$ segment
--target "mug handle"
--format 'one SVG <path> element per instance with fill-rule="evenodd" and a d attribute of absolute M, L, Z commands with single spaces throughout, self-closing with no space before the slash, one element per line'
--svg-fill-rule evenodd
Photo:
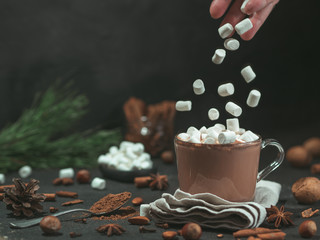
<path fill-rule="evenodd" d="M 284 150 L 280 143 L 277 140 L 273 139 L 266 139 L 261 142 L 261 149 L 263 149 L 268 146 L 275 146 L 278 150 L 279 151 L 277 156 L 275 160 L 269 165 L 258 173 L 257 178 L 257 182 L 258 182 L 263 179 L 273 171 L 280 166 L 284 158 L 285 154 Z"/>

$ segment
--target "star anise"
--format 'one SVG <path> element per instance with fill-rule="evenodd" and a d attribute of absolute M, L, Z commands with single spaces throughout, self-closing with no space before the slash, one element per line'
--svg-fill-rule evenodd
<path fill-rule="evenodd" d="M 22 180 L 18 178 L 14 178 L 13 181 L 15 187 L 5 189 L 4 199 L 3 200 L 6 204 L 8 209 L 12 210 L 14 215 L 17 216 L 24 215 L 28 217 L 32 217 L 35 213 L 43 211 L 43 206 L 39 203 L 44 201 L 46 197 L 42 194 L 36 193 L 39 188 L 39 181 L 32 178 L 26 186 L 22 181 Z"/>
<path fill-rule="evenodd" d="M 266 208 L 267 214 L 267 220 L 270 224 L 270 222 L 274 222 L 275 223 L 275 227 L 277 228 L 281 225 L 279 224 L 288 225 L 294 225 L 294 224 L 290 217 L 293 213 L 284 211 L 284 206 L 282 205 L 279 210 L 276 206 L 271 206 L 270 208 Z"/>
<path fill-rule="evenodd" d="M 167 175 L 161 175 L 158 173 L 156 174 L 151 174 L 151 177 L 152 179 L 149 185 L 150 188 L 152 189 L 156 189 L 163 190 L 167 188 L 168 186 L 168 180 Z"/>
<path fill-rule="evenodd" d="M 125 233 L 125 230 L 121 225 L 117 224 L 107 224 L 99 226 L 96 230 L 101 233 L 105 233 L 108 235 L 106 236 L 111 236 L 115 234 L 116 235 L 121 235 L 124 231 Z"/>

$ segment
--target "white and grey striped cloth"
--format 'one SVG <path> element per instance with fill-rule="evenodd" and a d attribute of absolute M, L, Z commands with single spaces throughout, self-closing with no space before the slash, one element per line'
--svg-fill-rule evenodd
<path fill-rule="evenodd" d="M 275 182 L 262 180 L 257 184 L 255 198 L 253 202 L 230 202 L 210 193 L 190 194 L 177 189 L 174 194 L 164 193 L 161 198 L 149 204 L 143 204 L 140 208 L 140 215 L 150 217 L 156 222 L 164 222 L 170 224 L 184 224 L 190 222 L 195 222 L 204 227 L 215 229 L 221 229 L 236 230 L 246 228 L 255 228 L 262 224 L 266 217 L 266 212 L 265 208 L 276 204 L 278 201 L 281 189 L 281 185 Z"/>

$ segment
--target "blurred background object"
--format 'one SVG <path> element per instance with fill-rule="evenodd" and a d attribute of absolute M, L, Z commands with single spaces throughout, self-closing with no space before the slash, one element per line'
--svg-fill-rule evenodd
<path fill-rule="evenodd" d="M 122 105 L 132 96 L 142 99 L 150 105 L 165 100 L 193 100 L 193 108 L 191 112 L 176 113 L 176 131 L 185 129 L 191 125 L 198 127 L 215 124 L 207 118 L 207 110 L 212 107 L 218 108 L 221 114 L 218 122 L 224 123 L 225 119 L 230 117 L 224 110 L 225 103 L 230 100 L 235 102 L 243 107 L 243 113 L 240 118 L 240 125 L 267 137 L 277 137 L 278 131 L 303 131 L 308 128 L 311 132 L 320 132 L 319 111 L 320 95 L 318 38 L 313 35 L 316 29 L 320 8 L 317 0 L 313 0 L 303 3 L 297 0 L 287 1 L 281 0 L 254 39 L 248 42 L 240 41 L 240 49 L 234 52 L 228 52 L 222 65 L 216 66 L 210 61 L 215 49 L 223 47 L 223 41 L 219 36 L 217 30 L 221 20 L 212 20 L 209 13 L 210 0 L 183 0 L 167 1 L 145 0 L 116 0 L 112 1 L 93 0 L 49 1 L 45 0 L 27 1 L 0 1 L 0 127 L 15 121 L 26 107 L 30 106 L 35 92 L 45 89 L 59 77 L 64 81 L 74 78 L 75 88 L 88 97 L 90 114 L 84 118 L 78 128 L 87 128 L 101 124 L 107 127 L 125 126 Z M 263 94 L 258 107 L 251 109 L 244 104 L 251 89 L 257 89 Z M 235 94 L 227 99 L 218 96 L 217 89 L 220 83 L 231 82 L 235 85 Z M 248 85 L 241 77 L 240 70 L 246 64 L 251 64 L 258 77 Z M 196 97 L 192 91 L 192 82 L 200 77 L 206 85 L 206 94 Z"/>

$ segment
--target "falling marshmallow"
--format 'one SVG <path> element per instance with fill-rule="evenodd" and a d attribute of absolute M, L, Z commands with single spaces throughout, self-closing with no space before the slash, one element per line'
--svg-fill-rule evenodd
<path fill-rule="evenodd" d="M 252 107 L 256 107 L 258 104 L 261 97 L 261 93 L 257 90 L 251 90 L 249 94 L 246 102 L 248 106 Z"/>
<path fill-rule="evenodd" d="M 213 121 L 218 119 L 219 117 L 219 111 L 215 108 L 211 108 L 210 110 L 209 108 L 208 115 L 209 119 Z"/>
<path fill-rule="evenodd" d="M 19 169 L 19 174 L 21 178 L 25 178 L 29 177 L 32 173 L 32 169 L 31 167 L 26 165 L 27 166 L 24 166 Z"/>
<path fill-rule="evenodd" d="M 205 89 L 203 81 L 200 79 L 198 79 L 194 81 L 193 86 L 193 90 L 196 95 L 200 95 L 204 93 L 205 91 Z"/>
<path fill-rule="evenodd" d="M 225 83 L 227 84 L 223 84 L 218 87 L 218 94 L 223 97 L 229 96 L 233 94 L 234 94 L 235 88 L 234 90 L 234 85 L 231 83 Z"/>
<path fill-rule="evenodd" d="M 191 101 L 177 101 L 176 104 L 176 110 L 179 111 L 191 111 L 192 107 L 192 105 Z"/>
<path fill-rule="evenodd" d="M 224 46 L 227 50 L 232 51 L 237 51 L 235 50 L 239 49 L 240 45 L 239 41 L 233 38 L 228 38 L 230 39 L 226 39 L 224 42 Z"/>
<path fill-rule="evenodd" d="M 226 55 L 226 51 L 223 49 L 217 49 L 214 54 L 212 58 L 212 62 L 216 64 L 221 64 L 223 61 Z"/>
<path fill-rule="evenodd" d="M 242 108 L 236 104 L 232 102 L 228 102 L 225 107 L 225 110 L 232 115 L 236 117 L 239 117 L 242 113 Z"/>
<path fill-rule="evenodd" d="M 222 26 L 218 28 L 218 32 L 221 38 L 225 39 L 226 38 L 232 34 L 233 30 L 234 30 L 232 25 L 229 23 L 227 23 Z"/>
<path fill-rule="evenodd" d="M 105 180 L 101 178 L 96 177 L 92 180 L 91 185 L 91 187 L 94 189 L 102 190 L 106 188 L 106 182 Z"/>
<path fill-rule="evenodd" d="M 248 18 L 245 19 L 238 23 L 235 27 L 235 29 L 239 35 L 241 35 L 245 33 L 250 30 L 253 26 L 253 25 L 250 19 Z"/>
<path fill-rule="evenodd" d="M 249 83 L 253 80 L 255 79 L 256 75 L 252 69 L 250 65 L 246 67 L 241 70 L 241 74 L 244 79 L 247 83 Z"/>
<path fill-rule="evenodd" d="M 250 0 L 244 0 L 240 8 L 241 12 L 245 14 L 247 14 L 244 9 L 245 9 L 246 6 L 249 1 Z"/>

